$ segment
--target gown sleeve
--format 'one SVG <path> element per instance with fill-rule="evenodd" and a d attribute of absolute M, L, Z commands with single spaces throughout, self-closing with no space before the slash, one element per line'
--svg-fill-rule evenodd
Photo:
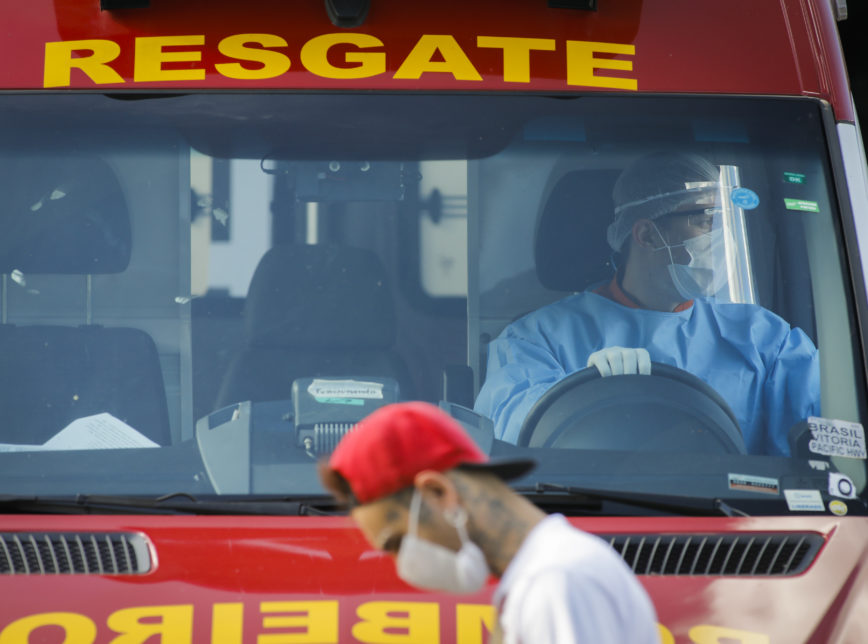
<path fill-rule="evenodd" d="M 785 337 L 771 367 L 765 384 L 763 407 L 766 411 L 766 425 L 768 429 L 766 453 L 773 454 L 789 455 L 790 451 L 787 439 L 790 427 L 808 417 L 821 415 L 820 394 L 819 354 L 812 342 L 800 328 L 793 328 Z"/>
<path fill-rule="evenodd" d="M 475 404 L 476 411 L 492 419 L 495 427 L 495 436 L 505 441 L 516 443 L 520 428 L 527 414 L 543 393 L 566 375 L 565 370 L 550 349 L 539 342 L 524 338 L 508 328 L 503 334 L 490 343 L 489 348 L 486 379 Z"/>

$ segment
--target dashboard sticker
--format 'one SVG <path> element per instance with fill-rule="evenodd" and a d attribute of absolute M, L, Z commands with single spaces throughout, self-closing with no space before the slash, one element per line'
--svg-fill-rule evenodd
<path fill-rule="evenodd" d="M 314 379 L 308 387 L 308 393 L 317 399 L 383 399 L 383 383 L 371 382 L 351 380 L 336 380 Z M 335 402 L 331 400 L 327 402 Z"/>
<path fill-rule="evenodd" d="M 837 516 L 844 516 L 848 513 L 848 509 L 847 505 L 843 501 L 837 500 L 833 500 L 829 502 L 829 509 L 831 513 Z"/>
<path fill-rule="evenodd" d="M 774 478 L 730 473 L 728 476 L 728 481 L 729 489 L 777 495 L 781 492 L 778 479 Z"/>
<path fill-rule="evenodd" d="M 821 493 L 817 490 L 784 490 L 784 494 L 787 502 L 788 509 L 791 511 L 805 511 L 810 512 L 817 511 L 821 512 L 825 511 L 825 507 L 823 503 Z"/>
<path fill-rule="evenodd" d="M 833 496 L 844 498 L 856 498 L 856 488 L 854 483 L 847 475 L 839 473 L 835 473 L 829 472 L 828 493 Z"/>

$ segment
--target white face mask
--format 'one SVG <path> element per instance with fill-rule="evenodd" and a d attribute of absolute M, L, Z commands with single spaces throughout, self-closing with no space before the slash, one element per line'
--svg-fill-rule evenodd
<path fill-rule="evenodd" d="M 709 232 L 686 240 L 679 244 L 668 244 L 652 221 L 664 245 L 660 250 L 666 248 L 669 254 L 670 262 L 668 270 L 673 283 L 680 295 L 686 299 L 701 297 L 709 297 L 717 293 L 727 282 L 727 277 L 724 239 L 720 227 Z M 690 257 L 689 264 L 678 264 L 673 259 L 672 248 L 684 247 Z"/>
<path fill-rule="evenodd" d="M 461 549 L 457 552 L 435 543 L 420 538 L 416 535 L 421 501 L 420 493 L 415 489 L 410 507 L 409 531 L 403 538 L 398 552 L 396 564 L 398 576 L 409 584 L 420 588 L 458 593 L 472 593 L 482 589 L 490 573 L 489 569 L 482 551 L 468 538 L 466 530 L 467 515 L 463 508 L 457 507 L 454 512 L 444 516 L 448 522 L 456 528 L 462 543 Z"/>

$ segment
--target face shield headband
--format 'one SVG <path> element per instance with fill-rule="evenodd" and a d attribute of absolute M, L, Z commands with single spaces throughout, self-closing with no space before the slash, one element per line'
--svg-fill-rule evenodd
<path fill-rule="evenodd" d="M 653 220 L 670 213 L 687 204 L 693 203 L 701 207 L 709 195 L 717 196 L 720 191 L 720 181 L 697 181 L 695 182 L 685 182 L 683 189 L 661 193 L 624 203 L 614 207 L 615 219 L 607 230 L 607 241 L 612 249 L 619 253 L 624 242 L 630 234 L 633 224 L 640 219 L 646 219 Z"/>

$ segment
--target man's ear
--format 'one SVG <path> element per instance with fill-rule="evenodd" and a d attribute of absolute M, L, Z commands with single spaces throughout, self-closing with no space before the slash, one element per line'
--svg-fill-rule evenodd
<path fill-rule="evenodd" d="M 663 244 L 663 240 L 659 232 L 653 222 L 648 219 L 639 219 L 633 225 L 631 231 L 631 235 L 634 245 L 640 246 L 652 250 L 657 250 L 661 248 Z"/>
<path fill-rule="evenodd" d="M 433 470 L 423 470 L 414 476 L 414 485 L 419 491 L 429 502 L 439 506 L 442 509 L 453 507 L 458 503 L 458 494 L 454 484 L 444 473 Z"/>

